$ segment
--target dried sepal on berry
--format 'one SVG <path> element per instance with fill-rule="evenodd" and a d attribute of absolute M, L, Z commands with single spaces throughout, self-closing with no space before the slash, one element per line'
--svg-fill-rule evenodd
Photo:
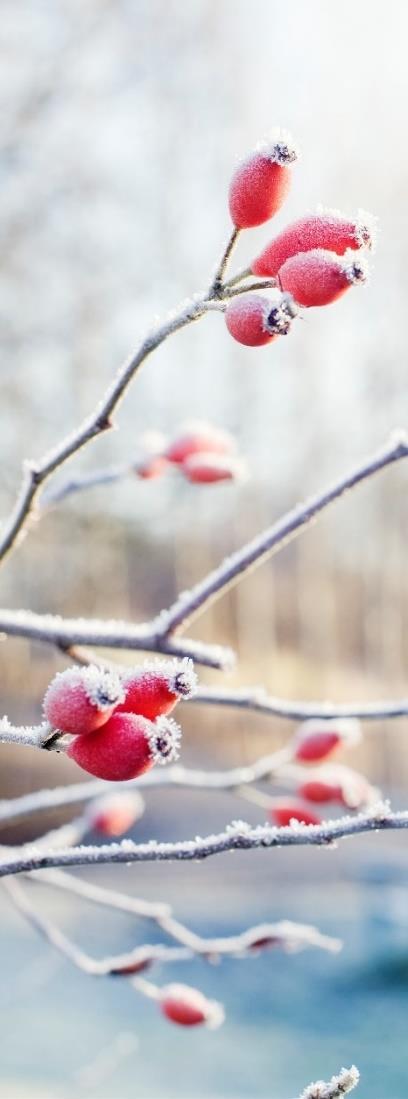
<path fill-rule="evenodd" d="M 110 719 L 106 725 L 85 737 L 76 737 L 67 748 L 67 755 L 72 759 L 84 770 L 97 777 L 112 781 L 125 781 L 139 777 L 158 763 L 163 764 L 171 762 L 177 758 L 181 736 L 180 727 L 173 721 L 163 716 L 153 722 L 139 715 L 117 711 Z"/>
<path fill-rule="evenodd" d="M 174 983 L 163 987 L 160 992 L 159 1002 L 162 1013 L 168 1020 L 183 1026 L 193 1026 L 204 1024 L 211 1029 L 216 1029 L 224 1022 L 225 1014 L 222 1005 L 215 1001 L 210 1001 L 198 990 L 187 985 Z"/>
<path fill-rule="evenodd" d="M 279 336 L 288 334 L 294 319 L 297 314 L 297 307 L 290 294 L 282 293 L 277 290 L 265 297 L 261 294 L 251 293 L 235 296 L 229 303 L 224 315 L 228 330 L 236 341 L 247 346 L 262 346 L 270 343 Z"/>
<path fill-rule="evenodd" d="M 357 250 L 364 247 L 372 249 L 375 235 L 374 220 L 370 215 L 361 213 L 355 218 L 349 218 L 337 211 L 320 208 L 314 213 L 307 214 L 285 227 L 262 251 L 251 263 L 251 270 L 254 275 L 265 277 L 275 277 L 286 260 L 297 254 L 319 249 L 327 250 L 343 256 L 348 250 Z"/>
<path fill-rule="evenodd" d="M 339 299 L 352 285 L 366 282 L 368 275 L 368 266 L 364 257 L 352 258 L 347 256 L 339 257 L 336 253 L 318 249 L 302 252 L 290 257 L 279 269 L 278 278 L 281 288 L 291 294 L 298 304 L 305 307 L 314 307 L 330 304 Z"/>
<path fill-rule="evenodd" d="M 44 718 L 55 728 L 65 733 L 79 735 L 89 734 L 106 723 L 118 705 L 123 701 L 124 693 L 118 674 L 100 668 L 94 665 L 84 668 L 70 668 L 56 674 L 45 694 L 43 705 Z"/>
<path fill-rule="evenodd" d="M 268 141 L 263 142 L 237 166 L 231 180 L 229 191 L 229 207 L 232 220 L 235 226 L 240 229 L 253 227 L 261 224 L 270 219 L 281 207 L 287 195 L 291 180 L 291 167 L 298 157 L 298 153 L 289 135 L 279 131 Z"/>
<path fill-rule="evenodd" d="M 147 718 L 154 719 L 161 715 L 169 713 L 180 700 L 190 698 L 195 692 L 197 685 L 197 678 L 192 661 L 189 657 L 184 659 L 163 660 L 157 659 L 131 669 L 122 675 L 122 683 L 124 696 L 118 710 L 140 714 Z"/>

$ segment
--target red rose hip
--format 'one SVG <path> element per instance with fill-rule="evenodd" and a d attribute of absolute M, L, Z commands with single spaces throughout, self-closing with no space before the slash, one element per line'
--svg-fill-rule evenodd
<path fill-rule="evenodd" d="M 165 452 L 167 461 L 177 464 L 182 464 L 189 458 L 198 453 L 231 454 L 235 449 L 235 442 L 232 436 L 227 432 L 203 421 L 199 421 L 186 424 L 169 444 Z"/>
<path fill-rule="evenodd" d="M 245 463 L 236 457 L 227 455 L 219 455 L 204 452 L 191 455 L 181 466 L 182 474 L 192 483 L 205 484 L 244 479 L 246 471 Z"/>
<path fill-rule="evenodd" d="M 364 246 L 371 247 L 373 242 L 373 220 L 369 216 L 349 219 L 335 211 L 319 211 L 313 214 L 309 214 L 287 226 L 267 245 L 251 265 L 251 270 L 254 275 L 265 277 L 275 277 L 285 261 L 296 254 L 318 249 L 328 250 L 342 256 L 348 249 L 356 250 Z"/>
<path fill-rule="evenodd" d="M 299 801 L 282 798 L 275 801 L 268 810 L 268 818 L 274 824 L 280 827 L 289 826 L 292 820 L 308 825 L 316 825 L 321 823 L 321 818 L 314 812 L 304 805 Z"/>
<path fill-rule="evenodd" d="M 159 716 L 171 712 L 179 700 L 189 698 L 194 694 L 197 684 L 197 679 L 191 659 L 185 658 L 180 660 L 162 661 L 155 661 L 130 670 L 122 676 L 123 701 L 117 708 L 118 712 L 124 711 L 139 714 L 147 718 L 154 719 Z"/>
<path fill-rule="evenodd" d="M 288 334 L 293 320 L 297 312 L 296 306 L 289 295 L 282 294 L 278 291 L 267 298 L 259 294 L 251 293 L 236 296 L 231 299 L 224 314 L 228 330 L 233 337 L 238 342 L 247 346 L 262 346 L 270 343 L 279 336 Z"/>
<path fill-rule="evenodd" d="M 108 794 L 99 798 L 92 803 L 85 814 L 90 827 L 105 836 L 119 836 L 128 831 L 143 815 L 145 806 L 143 799 L 137 791 L 123 791 L 125 792 Z"/>
<path fill-rule="evenodd" d="M 214 1029 L 221 1025 L 224 1020 L 224 1012 L 222 1006 L 214 1001 L 210 1001 L 197 989 L 181 984 L 171 984 L 161 989 L 160 1002 L 160 1007 L 163 1014 L 168 1020 L 183 1026 L 194 1026 L 202 1024 L 206 1024 L 209 1028 Z"/>
<path fill-rule="evenodd" d="M 105 724 L 125 696 L 119 677 L 115 674 L 92 665 L 86 668 L 70 668 L 57 674 L 49 685 L 44 698 L 43 709 L 45 718 L 54 728 L 66 733 L 81 735 L 90 733 Z"/>
<path fill-rule="evenodd" d="M 298 762 L 307 763 L 317 762 L 327 758 L 340 746 L 355 744 L 360 740 L 360 728 L 357 721 L 345 719 L 340 721 L 329 720 L 325 721 L 306 721 L 300 726 L 295 735 L 292 748 L 293 756 Z"/>
<path fill-rule="evenodd" d="M 282 139 L 260 144 L 257 149 L 238 165 L 233 174 L 229 190 L 229 208 L 233 224 L 239 229 L 257 226 L 270 219 L 281 207 L 287 195 L 291 181 L 291 166 L 298 155 L 290 139 L 282 134 Z"/>
<path fill-rule="evenodd" d="M 352 285 L 365 282 L 367 278 L 367 265 L 363 258 L 351 260 L 340 257 L 333 252 L 318 249 L 307 252 L 299 253 L 289 258 L 279 269 L 278 278 L 281 288 L 291 294 L 298 304 L 305 307 L 321 306 L 330 304 L 339 299 Z"/>
<path fill-rule="evenodd" d="M 82 769 L 95 776 L 109 781 L 126 781 L 137 777 L 149 770 L 157 763 L 164 764 L 172 761 L 177 758 L 180 738 L 180 729 L 172 719 L 160 717 L 154 723 L 141 716 L 129 713 L 115 713 L 104 727 L 84 737 L 76 737 L 67 749 L 67 755 L 77 763 Z"/>

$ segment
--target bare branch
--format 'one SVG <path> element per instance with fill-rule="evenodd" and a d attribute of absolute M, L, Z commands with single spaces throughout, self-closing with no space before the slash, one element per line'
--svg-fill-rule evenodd
<path fill-rule="evenodd" d="M 339 704 L 330 702 L 304 701 L 291 701 L 268 695 L 263 687 L 250 688 L 246 687 L 228 689 L 203 686 L 198 688 L 188 703 L 238 708 L 293 721 L 302 721 L 312 719 L 320 719 L 324 720 L 350 718 L 371 721 L 394 719 L 408 716 L 408 699 L 373 702 L 354 702 Z"/>
<path fill-rule="evenodd" d="M 356 816 L 347 816 L 317 825 L 304 825 L 297 822 L 289 826 L 278 828 L 267 824 L 251 827 L 246 822 L 236 821 L 229 825 L 224 832 L 203 838 L 197 837 L 193 840 L 174 842 L 158 842 L 154 840 L 138 845 L 128 838 L 116 843 L 97 846 L 83 846 L 48 852 L 36 849 L 35 845 L 8 853 L 6 858 L 3 851 L 0 863 L 0 877 L 50 868 L 112 863 L 127 864 L 143 862 L 182 861 L 198 861 L 227 851 L 261 849 L 298 846 L 330 846 L 340 839 L 359 834 L 408 829 L 408 811 L 391 812 L 388 806 L 382 803 Z"/>
<path fill-rule="evenodd" d="M 314 521 L 322 511 L 352 489 L 386 467 L 408 456 L 408 437 L 399 431 L 382 450 L 360 464 L 348 475 L 335 482 L 331 487 L 288 512 L 276 523 L 226 559 L 188 592 L 182 593 L 172 606 L 158 618 L 159 634 L 168 637 L 185 626 L 241 579 L 243 575 L 251 571 L 289 542 Z"/>
<path fill-rule="evenodd" d="M 207 300 L 206 296 L 196 296 L 183 303 L 180 309 L 170 314 L 164 322 L 155 326 L 144 339 L 138 349 L 122 367 L 92 414 L 81 424 L 77 430 L 67 436 L 38 461 L 26 461 L 24 465 L 24 475 L 19 494 L 14 508 L 4 527 L 0 540 L 0 561 L 7 555 L 21 537 L 28 519 L 32 513 L 40 488 L 53 472 L 93 439 L 113 426 L 112 417 L 137 371 L 153 351 L 171 335 L 199 318 L 209 311 L 225 308 L 221 302 Z"/>
<path fill-rule="evenodd" d="M 229 668 L 234 658 L 231 650 L 222 646 L 204 643 L 189 639 L 174 640 L 161 633 L 157 620 L 143 624 L 132 624 L 122 621 L 113 620 L 107 621 L 91 619 L 66 619 L 59 616 L 37 614 L 32 611 L 0 609 L 0 632 L 8 636 L 18 636 L 49 643 L 63 650 L 67 650 L 76 645 L 87 645 L 97 647 L 160 653 L 179 657 L 190 656 L 196 663 L 215 668 Z"/>

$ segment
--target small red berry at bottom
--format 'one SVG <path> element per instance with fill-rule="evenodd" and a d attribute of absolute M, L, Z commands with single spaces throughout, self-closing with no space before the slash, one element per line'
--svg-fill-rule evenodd
<path fill-rule="evenodd" d="M 177 758 L 180 735 L 179 727 L 170 719 L 161 716 L 154 723 L 139 715 L 127 713 L 116 713 L 103 728 L 85 737 L 76 737 L 67 749 L 67 755 L 74 760 L 84 770 L 97 777 L 113 781 L 124 781 L 135 778 L 149 770 L 157 763 L 167 763 Z"/>
<path fill-rule="evenodd" d="M 289 826 L 292 820 L 308 825 L 316 825 L 321 823 L 321 818 L 300 802 L 292 801 L 284 799 L 278 800 L 268 809 L 268 818 L 274 824 L 280 827 Z"/>
<path fill-rule="evenodd" d="M 162 988 L 160 998 L 160 1009 L 167 1019 L 182 1026 L 193 1026 L 204 1024 L 213 1029 L 221 1025 L 224 1020 L 224 1013 L 222 1005 L 214 1001 L 209 1001 L 199 990 L 183 984 L 171 984 Z"/>
<path fill-rule="evenodd" d="M 297 311 L 295 304 L 289 296 L 276 291 L 273 296 L 265 297 L 260 294 L 250 293 L 236 296 L 231 299 L 224 314 L 228 330 L 236 341 L 247 346 L 262 346 L 270 343 L 281 335 L 287 335 Z"/>

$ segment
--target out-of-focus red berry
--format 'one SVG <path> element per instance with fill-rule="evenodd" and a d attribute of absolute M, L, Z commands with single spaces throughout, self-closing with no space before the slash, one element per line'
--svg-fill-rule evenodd
<path fill-rule="evenodd" d="M 294 799 L 282 798 L 275 801 L 268 810 L 268 817 L 271 822 L 279 827 L 288 826 L 292 820 L 308 825 L 316 825 L 321 823 L 321 818 L 306 806 Z"/>
<path fill-rule="evenodd" d="M 193 1026 L 204 1024 L 213 1029 L 221 1025 L 224 1020 L 224 1012 L 222 1006 L 214 1001 L 210 1001 L 197 989 L 181 984 L 170 984 L 162 989 L 160 999 L 160 1007 L 162 1012 L 168 1020 L 183 1026 Z"/>

